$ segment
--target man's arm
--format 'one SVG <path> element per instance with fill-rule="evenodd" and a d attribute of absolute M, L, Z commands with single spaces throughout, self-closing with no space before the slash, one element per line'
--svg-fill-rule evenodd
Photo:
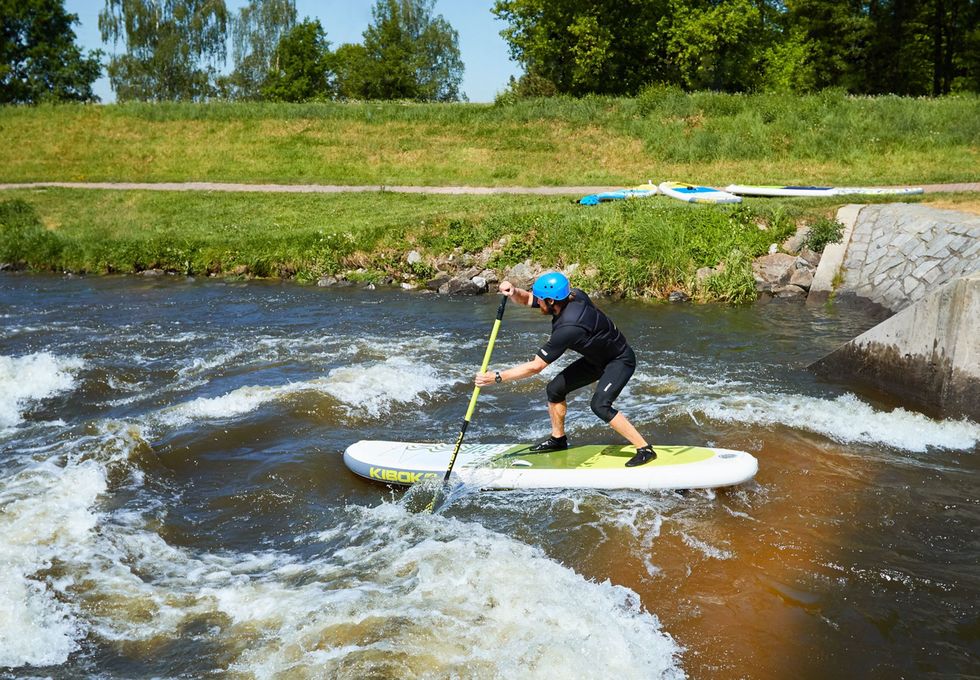
<path fill-rule="evenodd" d="M 530 292 L 515 286 L 511 282 L 504 280 L 499 285 L 499 289 L 502 294 L 513 299 L 516 303 L 527 306 L 531 306 L 533 302 L 533 296 Z"/>
<path fill-rule="evenodd" d="M 535 375 L 539 373 L 549 365 L 540 356 L 536 356 L 533 360 L 505 370 L 500 371 L 501 378 L 501 382 L 515 381 Z M 488 371 L 476 374 L 475 383 L 478 387 L 484 387 L 496 383 L 496 371 Z"/>

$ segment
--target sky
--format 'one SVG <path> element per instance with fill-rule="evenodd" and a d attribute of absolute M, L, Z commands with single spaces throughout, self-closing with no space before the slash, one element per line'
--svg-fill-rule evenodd
<path fill-rule="evenodd" d="M 522 71 L 518 64 L 510 60 L 507 45 L 499 33 L 506 26 L 490 12 L 494 0 L 436 0 L 433 12 L 434 16 L 442 15 L 459 34 L 459 47 L 465 68 L 461 88 L 471 102 L 492 102 L 497 93 L 504 90 L 511 75 L 519 76 Z M 364 31 L 372 20 L 371 10 L 376 0 L 296 0 L 298 19 L 310 18 L 319 20 L 333 49 L 344 43 L 361 43 Z M 79 23 L 74 26 L 77 40 L 83 51 L 102 49 L 108 54 L 112 54 L 113 47 L 102 43 L 98 28 L 98 15 L 104 6 L 103 0 L 65 0 L 67 12 L 78 15 Z M 107 78 L 103 76 L 94 84 L 93 91 L 104 102 L 111 102 L 115 100 Z M 229 13 L 236 13 L 248 0 L 225 0 Z M 225 72 L 232 70 L 230 43 Z"/>

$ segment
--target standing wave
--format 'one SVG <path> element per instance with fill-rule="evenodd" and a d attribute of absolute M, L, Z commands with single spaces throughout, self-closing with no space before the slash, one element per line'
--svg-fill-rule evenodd
<path fill-rule="evenodd" d="M 141 466 L 151 453 L 138 427 L 105 421 L 92 425 L 89 433 L 19 455 L 17 472 L 5 478 L 0 497 L 0 561 L 9 566 L 0 575 L 0 667 L 66 666 L 83 673 L 91 658 L 132 657 L 152 675 L 231 673 L 257 677 L 455 677 L 682 678 L 679 647 L 631 590 L 607 582 L 591 582 L 532 547 L 475 523 L 429 514 L 413 514 L 400 504 L 337 507 L 323 522 L 331 528 L 295 536 L 291 550 L 211 551 L 170 544 L 158 531 L 161 500 Z M 188 658 L 162 658 L 153 650 L 191 643 L 199 652 Z"/>
<path fill-rule="evenodd" d="M 44 351 L 20 357 L 0 356 L 0 431 L 18 425 L 23 419 L 23 412 L 32 403 L 72 389 L 75 383 L 74 375 L 83 365 L 82 360 L 74 357 L 60 357 Z"/>
<path fill-rule="evenodd" d="M 900 408 L 889 411 L 878 410 L 849 393 L 833 399 L 816 398 L 799 395 L 757 395 L 745 394 L 698 401 L 689 405 L 690 410 L 704 413 L 707 417 L 726 422 L 762 425 L 779 424 L 820 434 L 840 443 L 878 444 L 912 452 L 925 452 L 929 447 L 960 450 L 966 450 L 977 446 L 980 441 L 980 425 L 968 420 L 936 420 L 919 413 Z"/>

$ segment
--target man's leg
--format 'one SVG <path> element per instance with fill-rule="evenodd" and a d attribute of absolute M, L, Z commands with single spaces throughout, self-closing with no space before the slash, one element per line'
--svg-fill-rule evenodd
<path fill-rule="evenodd" d="M 618 433 L 632 443 L 643 440 L 637 431 L 617 409 L 613 407 L 613 403 L 631 378 L 635 370 L 635 359 L 631 351 L 628 356 L 619 358 L 612 361 L 604 367 L 597 383 L 595 391 L 590 404 L 595 415 L 608 424 Z"/>
<path fill-rule="evenodd" d="M 599 377 L 600 370 L 595 366 L 582 358 L 572 363 L 552 379 L 547 386 L 548 409 L 551 426 L 551 436 L 547 439 L 530 448 L 531 452 L 540 452 L 567 449 L 567 441 L 564 428 L 567 407 L 566 398 L 567 394 L 593 382 Z"/>
<path fill-rule="evenodd" d="M 556 438 L 561 438 L 565 436 L 564 426 L 567 410 L 567 402 L 564 401 L 556 403 L 548 402 L 548 410 L 551 423 L 551 435 Z"/>
<path fill-rule="evenodd" d="M 612 428 L 631 443 L 635 448 L 642 448 L 649 444 L 622 413 L 618 412 L 614 418 L 608 423 Z"/>
<path fill-rule="evenodd" d="M 599 379 L 591 404 L 594 413 L 608 424 L 619 434 L 629 441 L 637 450 L 637 454 L 626 463 L 630 467 L 643 464 L 656 458 L 656 454 L 643 437 L 622 413 L 615 409 L 612 405 L 635 371 L 635 357 L 631 351 L 628 356 L 615 360 L 606 366 Z"/>

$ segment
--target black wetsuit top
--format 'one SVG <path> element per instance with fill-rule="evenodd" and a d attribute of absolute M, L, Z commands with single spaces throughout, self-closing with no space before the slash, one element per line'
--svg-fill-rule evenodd
<path fill-rule="evenodd" d="M 598 309 L 584 291 L 577 289 L 571 289 L 574 297 L 552 321 L 552 335 L 546 344 L 538 351 L 538 355 L 549 364 L 556 360 L 568 349 L 573 350 L 595 365 L 601 367 L 620 357 L 630 349 L 626 339 L 608 316 Z M 536 297 L 531 303 L 537 304 Z"/>

